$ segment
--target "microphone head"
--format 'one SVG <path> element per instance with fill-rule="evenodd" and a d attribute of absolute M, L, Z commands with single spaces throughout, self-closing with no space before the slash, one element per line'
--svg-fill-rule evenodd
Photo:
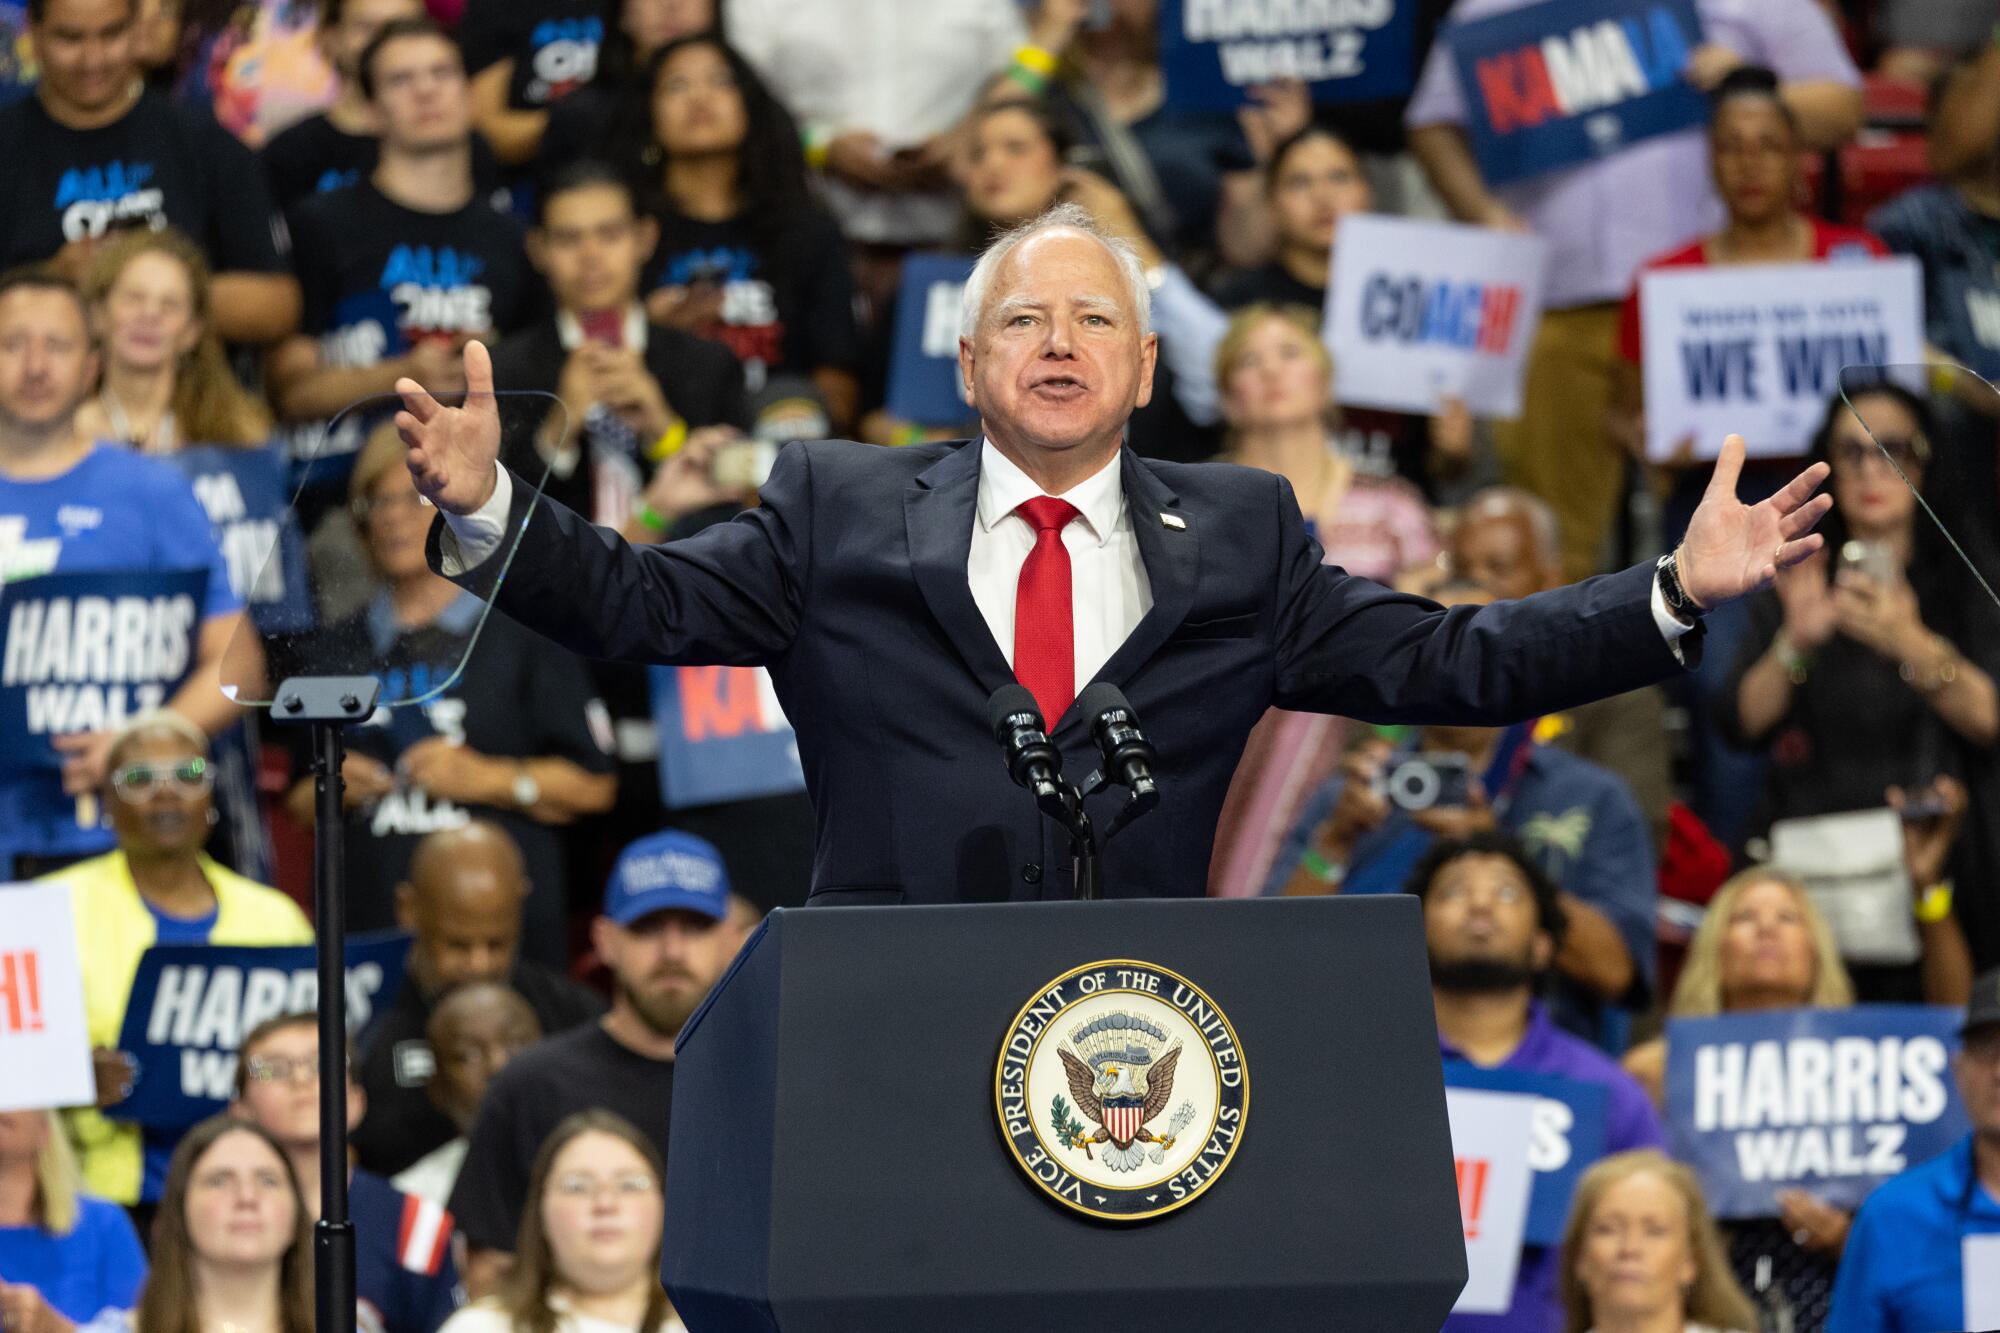
<path fill-rule="evenodd" d="M 987 710 L 989 729 L 1004 744 L 1010 739 L 1011 721 L 1025 713 L 1032 721 L 1032 728 L 1037 731 L 1045 731 L 1044 722 L 1033 694 L 1025 687 L 1016 683 L 1002 686 L 991 695 Z"/>
<path fill-rule="evenodd" d="M 1137 726 L 1136 715 L 1129 702 L 1118 687 L 1108 682 L 1099 681 L 1091 684 L 1078 696 L 1077 703 L 1089 727 L 1094 731 L 1108 712 L 1122 711 L 1129 724 Z"/>

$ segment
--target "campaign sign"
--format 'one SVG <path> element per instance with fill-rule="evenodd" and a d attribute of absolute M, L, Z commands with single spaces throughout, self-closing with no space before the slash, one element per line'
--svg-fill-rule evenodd
<path fill-rule="evenodd" d="M 669 810 L 802 791 L 804 782 L 795 734 L 778 701 L 768 672 L 760 668 L 713 666 L 651 667 L 650 672 L 654 714 L 659 740 L 658 768 L 663 802 Z"/>
<path fill-rule="evenodd" d="M 231 587 L 246 603 L 258 628 L 266 634 L 297 634 L 313 628 L 313 614 L 307 581 L 305 541 L 288 502 L 286 464 L 277 447 L 247 448 L 201 445 L 186 447 L 167 457 L 186 474 L 209 519 L 226 562 Z"/>
<path fill-rule="evenodd" d="M 1584 1170 L 1606 1153 L 1608 1097 L 1605 1087 L 1558 1076 L 1479 1067 L 1461 1060 L 1447 1060 L 1444 1065 L 1445 1086 L 1520 1094 L 1534 1098 L 1528 1154 L 1532 1186 L 1522 1239 L 1526 1246 L 1559 1244 L 1571 1199 Z"/>
<path fill-rule="evenodd" d="M 0 777 L 40 772 L 54 785 L 61 766 L 51 738 L 64 734 L 115 729 L 136 716 L 162 706 L 192 668 L 207 579 L 206 570 L 51 574 L 0 584 Z"/>
<path fill-rule="evenodd" d="M 68 885 L 58 883 L 0 884 L 0 914 L 8 923 L 0 943 L 0 1078 L 0 1111 L 92 1105 L 96 1094 L 84 1004 L 80 957 Z"/>
<path fill-rule="evenodd" d="M 1537 4 L 1489 17 L 1445 25 L 1439 35 L 1451 52 L 1467 111 L 1466 127 L 1482 174 L 1488 184 L 1502 184 L 1615 153 L 1634 141 L 1706 124 L 1709 112 L 1705 99 L 1681 74 L 1703 36 L 1693 0 L 1545 0 Z"/>
<path fill-rule="evenodd" d="M 1158 13 L 1159 57 L 1168 104 L 1177 109 L 1231 110 L 1247 102 L 1249 88 L 1281 79 L 1306 82 L 1315 103 L 1392 98 L 1409 92 L 1413 80 L 1415 3 L 1393 0 L 1162 0 Z"/>
<path fill-rule="evenodd" d="M 957 356 L 963 288 L 975 262 L 973 256 L 916 252 L 904 260 L 893 330 L 891 359 L 886 386 L 886 409 L 892 417 L 925 425 L 952 426 L 965 422 L 975 415 L 962 395 Z"/>
<path fill-rule="evenodd" d="M 244 1036 L 268 1018 L 316 1009 L 318 998 L 316 946 L 155 945 L 144 952 L 137 968 L 118 1046 L 133 1058 L 138 1071 L 131 1096 L 105 1111 L 108 1116 L 162 1128 L 181 1128 L 224 1109 L 232 1096 L 238 1050 Z M 349 937 L 346 948 L 346 997 L 350 1032 L 359 1033 L 394 1001 L 403 979 L 409 936 L 392 930 Z"/>
<path fill-rule="evenodd" d="M 1475 415 L 1512 419 L 1520 415 L 1525 365 L 1539 321 L 1548 246 L 1540 238 L 1477 227 L 1376 215 L 1344 218 L 1335 250 L 1323 337 L 1335 361 L 1335 398 L 1343 404 L 1422 414 L 1438 412 L 1442 398 L 1457 395 Z"/>
<path fill-rule="evenodd" d="M 1521 1251 L 1531 1183 L 1529 1152 L 1536 1098 L 1518 1094 L 1446 1087 L 1446 1097 L 1469 1278 L 1452 1309 L 1457 1314 L 1501 1314 L 1510 1308 Z"/>
<path fill-rule="evenodd" d="M 1671 457 L 1685 442 L 1697 458 L 1715 457 L 1726 434 L 1742 433 L 1750 457 L 1803 454 L 1839 386 L 1843 366 L 1915 364 L 1923 360 L 1922 278 L 1917 259 L 1900 256 L 1866 261 L 1664 269 L 1644 273 L 1640 285 L 1647 455 L 1655 460 Z"/>
<path fill-rule="evenodd" d="M 1967 1132 L 1968 1122 L 1949 1069 L 1961 1013 L 1944 1007 L 1867 1005 L 1838 1009 L 1799 1009 L 1668 1021 L 1667 1120 L 1674 1156 L 1697 1170 L 1715 1216 L 1732 1219 L 1775 1216 L 1777 1193 L 1794 1187 L 1851 1210 L 1879 1183 L 1944 1151 Z"/>

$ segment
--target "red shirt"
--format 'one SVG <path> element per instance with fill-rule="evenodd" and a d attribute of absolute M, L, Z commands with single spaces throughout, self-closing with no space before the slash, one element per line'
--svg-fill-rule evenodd
<path fill-rule="evenodd" d="M 1617 349 L 1624 360 L 1636 365 L 1641 362 L 1641 323 L 1639 290 L 1640 280 L 1647 272 L 1663 268 L 1710 266 L 1705 239 L 1655 257 L 1642 264 L 1622 305 Z M 1811 260 L 1820 262 L 1885 257 L 1890 253 L 1883 241 L 1865 230 L 1808 218 L 1812 231 Z"/>

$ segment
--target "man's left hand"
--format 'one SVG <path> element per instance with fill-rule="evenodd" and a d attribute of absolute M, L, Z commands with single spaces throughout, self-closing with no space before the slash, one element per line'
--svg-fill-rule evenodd
<path fill-rule="evenodd" d="M 658 383 L 647 369 L 637 352 L 631 349 L 589 346 L 586 366 L 593 383 L 593 397 L 611 410 L 644 442 L 649 444 L 664 434 L 673 423 L 672 412 Z"/>
<path fill-rule="evenodd" d="M 1813 494 L 1830 472 L 1825 461 L 1814 463 L 1773 496 L 1755 505 L 1744 505 L 1735 493 L 1745 457 L 1743 437 L 1732 434 L 1725 441 L 1702 501 L 1692 517 L 1677 555 L 1679 579 L 1687 595 L 1703 610 L 1711 610 L 1770 585 L 1779 569 L 1790 568 L 1820 549 L 1824 539 L 1811 530 L 1832 507 L 1832 496 Z"/>
<path fill-rule="evenodd" d="M 434 736 L 420 740 L 404 751 L 396 765 L 404 780 L 436 797 L 456 803 L 499 805 L 507 804 L 507 784 L 512 781 L 513 767 L 448 739 Z"/>

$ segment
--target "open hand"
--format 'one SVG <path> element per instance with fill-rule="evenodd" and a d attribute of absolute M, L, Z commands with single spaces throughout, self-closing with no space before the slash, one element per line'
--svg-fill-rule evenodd
<path fill-rule="evenodd" d="M 393 390 L 403 399 L 403 410 L 396 413 L 395 424 L 408 450 L 407 463 L 418 490 L 440 509 L 463 515 L 473 513 L 491 497 L 497 483 L 497 465 L 501 435 L 490 354 L 481 341 L 468 341 L 462 354 L 466 393 L 463 406 L 450 408 L 440 405 L 424 386 L 407 377 L 397 379 Z"/>
<path fill-rule="evenodd" d="M 1773 496 L 1753 506 L 1741 503 L 1735 492 L 1745 457 L 1745 444 L 1740 434 L 1727 436 L 1705 492 L 1678 551 L 1679 578 L 1686 593 L 1702 610 L 1711 610 L 1768 586 L 1779 571 L 1797 565 L 1823 546 L 1823 538 L 1811 530 L 1832 506 L 1832 496 L 1813 494 L 1831 471 L 1824 461 L 1813 464 Z"/>

